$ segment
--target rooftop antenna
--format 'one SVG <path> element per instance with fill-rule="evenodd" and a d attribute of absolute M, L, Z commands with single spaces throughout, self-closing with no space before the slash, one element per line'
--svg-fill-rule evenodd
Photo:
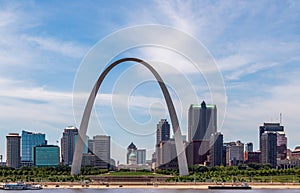
<path fill-rule="evenodd" d="M 282 113 L 280 113 L 280 125 L 282 125 Z"/>

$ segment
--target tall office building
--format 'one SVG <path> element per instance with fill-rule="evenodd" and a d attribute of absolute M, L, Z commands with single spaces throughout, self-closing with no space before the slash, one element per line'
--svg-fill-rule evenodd
<path fill-rule="evenodd" d="M 146 164 L 146 149 L 138 149 L 137 152 L 137 164 Z"/>
<path fill-rule="evenodd" d="M 40 133 L 36 133 L 23 130 L 21 136 L 22 157 L 21 158 L 22 165 L 26 165 L 30 166 L 33 165 L 34 159 L 34 155 L 33 157 L 34 152 L 33 151 L 35 146 L 42 145 L 46 145 L 46 139 L 45 134 Z"/>
<path fill-rule="evenodd" d="M 38 167 L 43 167 L 48 166 L 46 167 L 53 166 L 57 166 L 59 163 L 59 147 L 55 145 L 38 145 L 33 148 L 34 165 Z"/>
<path fill-rule="evenodd" d="M 61 155 L 62 163 L 65 165 L 72 165 L 74 150 L 75 152 L 75 147 L 78 135 L 78 130 L 76 127 L 70 126 L 64 129 L 63 135 L 61 139 Z"/>
<path fill-rule="evenodd" d="M 235 166 L 243 163 L 244 161 L 244 144 L 240 141 L 236 141 L 238 142 L 233 142 L 225 143 L 226 147 L 226 165 L 231 166 Z"/>
<path fill-rule="evenodd" d="M 101 135 L 97 135 L 95 136 L 94 136 L 92 141 L 93 147 L 93 153 L 96 157 L 95 158 L 95 166 L 99 168 L 106 169 L 108 169 L 110 166 L 110 158 L 111 160 L 110 153 L 110 136 Z"/>
<path fill-rule="evenodd" d="M 188 138 L 189 142 L 195 141 L 206 140 L 210 141 L 211 134 L 217 132 L 217 110 L 216 105 L 207 104 L 203 101 L 201 105 L 193 104 L 190 106 L 188 114 Z"/>
<path fill-rule="evenodd" d="M 275 167 L 277 164 L 277 133 L 275 132 L 269 131 L 265 131 L 261 136 L 261 163 L 265 164 L 269 164 L 273 167 Z"/>
<path fill-rule="evenodd" d="M 157 132 L 156 130 L 157 137 L 156 144 L 159 144 L 160 142 L 164 142 L 169 140 L 170 138 L 170 125 L 167 121 L 166 119 L 161 119 L 159 123 L 157 125 Z"/>
<path fill-rule="evenodd" d="M 261 125 L 259 128 L 259 139 L 260 151 L 262 151 L 262 144 L 261 137 L 263 133 L 268 131 L 275 132 L 283 132 L 284 130 L 284 126 L 281 126 L 280 123 L 264 123 L 262 127 Z"/>
<path fill-rule="evenodd" d="M 7 143 L 7 147 L 6 145 L 7 150 L 6 159 L 7 157 L 6 165 L 9 167 L 15 168 L 19 168 L 20 166 L 20 160 L 21 162 L 20 153 L 20 146 L 21 136 L 18 135 L 20 134 L 14 133 L 9 133 L 6 137 Z"/>
<path fill-rule="evenodd" d="M 225 165 L 225 163 L 222 163 L 223 159 L 223 136 L 220 132 L 216 132 L 211 135 L 210 146 L 210 151 L 209 155 L 210 160 L 209 161 L 211 166 L 216 166 Z"/>

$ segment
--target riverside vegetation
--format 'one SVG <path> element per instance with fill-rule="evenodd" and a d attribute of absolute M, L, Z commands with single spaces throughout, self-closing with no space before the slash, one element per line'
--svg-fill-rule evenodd
<path fill-rule="evenodd" d="M 163 170 L 157 169 L 155 173 L 147 171 L 141 171 L 135 172 L 124 170 L 110 172 L 107 170 L 102 170 L 92 167 L 83 167 L 81 170 L 81 175 L 70 175 L 71 168 L 68 166 L 60 165 L 56 167 L 22 167 L 18 169 L 15 169 L 7 167 L 0 167 L 0 182 L 14 182 L 18 181 L 29 182 L 81 182 L 86 180 L 90 180 L 90 176 L 127 176 L 131 175 L 138 176 L 159 176 L 166 175 L 171 177 L 167 180 L 170 182 L 243 182 L 279 182 L 300 183 L 300 167 L 298 167 L 287 169 L 272 169 L 269 165 L 249 164 L 250 165 L 232 166 L 223 167 L 225 166 L 210 167 L 202 166 L 194 166 L 189 168 L 190 175 L 186 176 L 179 176 L 178 170 Z"/>

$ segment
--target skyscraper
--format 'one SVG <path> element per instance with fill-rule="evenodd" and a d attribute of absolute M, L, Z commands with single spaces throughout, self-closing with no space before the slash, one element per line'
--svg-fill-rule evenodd
<path fill-rule="evenodd" d="M 216 105 L 207 104 L 203 101 L 201 105 L 193 104 L 190 106 L 188 114 L 188 138 L 189 142 L 195 141 L 206 140 L 210 141 L 211 134 L 217 132 L 217 110 Z"/>
<path fill-rule="evenodd" d="M 176 152 L 175 143 L 174 139 L 170 139 L 170 126 L 166 119 L 161 119 L 159 123 L 157 125 L 157 132 L 156 130 L 157 137 L 155 150 L 156 156 L 156 167 L 159 168 L 163 168 L 165 169 L 170 168 L 174 168 L 178 167 L 177 155 Z"/>
<path fill-rule="evenodd" d="M 261 136 L 261 163 L 265 164 L 269 164 L 273 167 L 275 167 L 277 164 L 277 133 L 275 132 L 269 131 L 265 131 Z"/>
<path fill-rule="evenodd" d="M 222 163 L 223 159 L 223 136 L 220 132 L 216 132 L 211 135 L 210 146 L 210 165 L 212 166 L 216 166 L 225 165 L 225 163 Z"/>
<path fill-rule="evenodd" d="M 76 127 L 70 126 L 64 129 L 63 135 L 61 139 L 61 153 L 62 163 L 65 165 L 72 165 L 73 160 L 73 156 L 77 139 L 78 135 L 78 130 Z"/>
<path fill-rule="evenodd" d="M 261 147 L 262 149 L 261 138 L 262 134 L 267 131 L 277 132 L 281 131 L 279 132 L 283 132 L 284 130 L 284 126 L 281 126 L 280 123 L 264 123 L 264 125 L 259 127 L 259 138 L 260 146 L 260 150 L 262 150 Z"/>
<path fill-rule="evenodd" d="M 157 132 L 157 137 L 156 144 L 159 144 L 161 142 L 168 141 L 170 138 L 170 125 L 167 121 L 166 119 L 161 119 L 159 123 L 157 125 L 157 129 L 156 134 Z"/>
<path fill-rule="evenodd" d="M 260 142 L 261 158 L 265 158 L 262 151 L 262 140 L 261 138 L 263 133 L 268 132 L 275 132 L 275 133 L 277 136 L 277 144 L 276 151 L 277 156 L 276 156 L 278 160 L 285 160 L 287 155 L 287 139 L 285 135 L 284 128 L 280 123 L 264 123 L 264 125 L 259 127 L 259 138 Z"/>
<path fill-rule="evenodd" d="M 7 144 L 7 153 L 6 157 L 7 157 L 6 165 L 9 167 L 15 168 L 19 168 L 20 166 L 20 146 L 21 136 L 18 135 L 20 134 L 14 133 L 10 133 L 6 136 Z"/>
<path fill-rule="evenodd" d="M 93 137 L 93 142 L 92 140 L 93 146 L 93 153 L 96 157 L 95 158 L 95 166 L 99 168 L 106 169 L 108 169 L 110 166 L 110 136 L 101 135 L 97 135 Z"/>
<path fill-rule="evenodd" d="M 146 149 L 138 149 L 137 152 L 137 164 L 145 164 L 146 162 Z"/>
<path fill-rule="evenodd" d="M 22 155 L 21 159 L 22 165 L 33 165 L 34 159 L 34 153 L 33 151 L 35 146 L 41 145 L 45 145 L 47 143 L 46 140 L 45 134 L 40 133 L 36 133 L 23 130 L 22 133 L 21 138 L 22 144 L 21 142 L 22 151 Z"/>

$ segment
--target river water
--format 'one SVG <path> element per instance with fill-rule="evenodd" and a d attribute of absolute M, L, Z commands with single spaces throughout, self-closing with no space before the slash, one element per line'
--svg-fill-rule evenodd
<path fill-rule="evenodd" d="M 7 191 L 10 193 L 21 193 L 19 192 L 29 193 L 33 192 L 34 193 L 207 193 L 242 193 L 246 192 L 253 193 L 271 193 L 269 192 L 276 193 L 299 193 L 300 191 L 300 190 L 290 189 L 283 190 L 275 189 L 270 189 L 248 190 L 198 190 L 170 189 L 135 189 L 119 188 L 117 189 L 47 189 L 39 190 L 31 191 L 33 190 L 17 191 Z M 3 192 L 8 192 L 4 190 L 0 190 L 0 193 L 5 193 Z"/>

